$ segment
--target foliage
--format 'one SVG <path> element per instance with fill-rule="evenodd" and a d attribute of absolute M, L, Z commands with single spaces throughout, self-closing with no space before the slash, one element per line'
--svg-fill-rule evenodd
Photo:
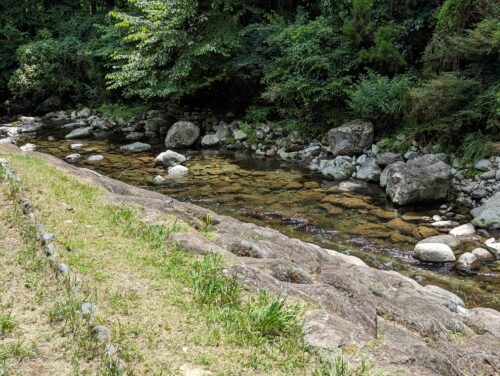
<path fill-rule="evenodd" d="M 477 133 L 472 133 L 467 135 L 459 151 L 463 163 L 474 163 L 483 158 L 487 153 L 490 149 L 492 143 L 490 137 L 479 132 Z"/>
<path fill-rule="evenodd" d="M 133 105 L 126 105 L 115 103 L 104 103 L 99 107 L 99 111 L 105 115 L 110 117 L 117 118 L 129 119 L 144 112 L 144 106 L 139 104 Z"/>
<path fill-rule="evenodd" d="M 359 80 L 350 92 L 349 107 L 359 116 L 373 121 L 379 127 L 389 125 L 394 125 L 401 117 L 406 96 L 411 86 L 411 79 L 406 75 L 398 75 L 391 78 L 370 71 L 368 74 L 361 76 Z"/>

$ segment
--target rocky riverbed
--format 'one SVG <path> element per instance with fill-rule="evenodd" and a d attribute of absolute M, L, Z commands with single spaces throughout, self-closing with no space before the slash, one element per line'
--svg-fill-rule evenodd
<path fill-rule="evenodd" d="M 126 122 L 118 119 L 110 120 L 84 109 L 79 112 L 63 112 L 48 115 L 44 119 L 24 118 L 0 128 L 5 136 L 3 142 L 16 142 L 27 152 L 36 148 L 65 159 L 69 163 L 92 168 L 114 178 L 162 192 L 186 201 L 194 202 L 240 219 L 275 228 L 288 235 L 357 256 L 379 269 L 398 270 L 424 284 L 436 284 L 458 293 L 469 306 L 481 305 L 499 308 L 498 290 L 500 275 L 496 229 L 498 225 L 498 181 L 495 176 L 498 165 L 495 157 L 477 163 L 478 171 L 485 170 L 468 180 L 464 176 L 471 167 L 454 168 L 447 163 L 454 160 L 443 154 L 424 154 L 417 147 L 403 154 L 379 151 L 373 141 L 373 127 L 369 123 L 357 121 L 329 131 L 324 144 L 318 141 L 305 145 L 293 135 L 287 137 L 263 125 L 258 128 L 268 138 L 269 145 L 249 143 L 248 136 L 262 139 L 237 122 L 205 124 L 203 133 L 193 122 L 170 120 L 171 124 L 153 111 L 143 119 Z M 478 207 L 472 211 L 474 218 L 468 213 L 471 206 Z M 198 144 L 203 148 L 189 150 Z M 391 201 L 404 205 L 394 206 Z M 475 187 L 468 195 L 471 186 Z"/>

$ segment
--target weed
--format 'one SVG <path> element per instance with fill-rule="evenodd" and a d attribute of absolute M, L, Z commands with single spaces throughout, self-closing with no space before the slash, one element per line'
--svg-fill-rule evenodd
<path fill-rule="evenodd" d="M 114 103 L 104 103 L 99 107 L 99 111 L 100 111 L 105 115 L 110 117 L 128 119 L 132 118 L 132 117 L 141 113 L 144 111 L 144 107 L 141 105 L 125 105 Z"/>
<path fill-rule="evenodd" d="M 31 359 L 35 358 L 39 355 L 39 351 L 36 347 L 34 343 L 27 345 L 20 341 L 14 341 L 16 342 L 11 342 L 4 345 L 0 348 L 0 361 L 5 362 L 10 359 L 14 359 L 20 362 L 26 359 Z"/>
<path fill-rule="evenodd" d="M 462 163 L 474 163 L 483 158 L 487 153 L 491 147 L 492 143 L 490 137 L 479 132 L 467 135 L 462 145 L 459 150 L 461 157 Z"/>
<path fill-rule="evenodd" d="M 367 376 L 371 374 L 371 368 L 366 361 L 362 360 L 357 368 L 354 368 L 344 357 L 343 353 L 339 353 L 334 356 L 330 356 L 320 355 L 317 366 L 313 373 L 313 376 Z"/>
<path fill-rule="evenodd" d="M 16 321 L 14 317 L 11 312 L 5 312 L 0 314 L 0 336 L 5 336 L 5 335 L 10 333 L 15 329 L 16 325 Z"/>
<path fill-rule="evenodd" d="M 459 344 L 462 344 L 466 342 L 468 338 L 467 334 L 463 332 L 458 332 L 450 331 L 452 332 L 448 332 L 448 336 L 450 339 L 452 341 Z"/>

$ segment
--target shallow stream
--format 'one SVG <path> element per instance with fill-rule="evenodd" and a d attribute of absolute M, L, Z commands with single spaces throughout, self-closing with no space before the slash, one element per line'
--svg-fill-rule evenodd
<path fill-rule="evenodd" d="M 484 264 L 475 276 L 460 275 L 453 268 L 453 264 L 435 265 L 422 263 L 412 257 L 413 244 L 419 239 L 435 234 L 429 223 L 423 221 L 421 217 L 439 214 L 439 206 L 394 209 L 386 200 L 384 194 L 377 185 L 365 185 L 353 191 L 343 191 L 345 185 L 325 180 L 296 164 L 275 159 L 261 159 L 246 153 L 210 150 L 185 150 L 180 152 L 188 157 L 189 174 L 183 179 L 168 179 L 166 169 L 154 165 L 154 157 L 165 149 L 162 145 L 154 145 L 152 151 L 141 153 L 124 153 L 118 149 L 125 142 L 105 140 L 65 140 L 63 131 L 56 127 L 47 127 L 35 134 L 24 134 L 19 141 L 19 145 L 29 142 L 37 145 L 37 150 L 63 158 L 72 153 L 81 153 L 82 159 L 75 165 L 93 169 L 108 176 L 134 185 L 161 192 L 181 200 L 188 201 L 240 220 L 274 228 L 289 236 L 317 244 L 321 246 L 357 256 L 373 267 L 389 270 L 396 270 L 415 279 L 423 284 L 435 284 L 457 293 L 470 307 L 478 305 L 500 309 L 500 261 Z M 156 186 L 151 182 L 156 175 L 162 175 L 167 179 L 164 185 Z M 459 252 L 469 251 L 481 244 L 476 242 L 464 243 Z M 103 160 L 95 162 L 87 161 L 88 156 L 96 154 L 104 156 Z M 70 150 L 70 144 L 83 143 L 83 147 L 76 151 Z"/>

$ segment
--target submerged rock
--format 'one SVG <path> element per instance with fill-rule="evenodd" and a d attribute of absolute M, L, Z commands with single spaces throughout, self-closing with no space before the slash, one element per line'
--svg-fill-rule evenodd
<path fill-rule="evenodd" d="M 81 128 L 75 129 L 65 136 L 66 139 L 81 139 L 88 138 L 92 136 L 92 128 L 90 127 L 84 127 L 86 128 Z"/>
<path fill-rule="evenodd" d="M 330 145 L 330 149 L 334 156 L 345 155 L 357 155 L 363 153 L 364 149 L 370 148 L 373 143 L 373 139 L 374 131 L 372 123 L 360 120 L 354 120 L 339 127 L 333 128 L 329 131 L 327 136 Z"/>
<path fill-rule="evenodd" d="M 158 165 L 162 165 L 165 167 L 172 167 L 183 163 L 187 161 L 186 157 L 181 154 L 178 153 L 171 150 L 167 150 L 167 151 L 160 153 L 155 159 L 155 163 Z"/>
<path fill-rule="evenodd" d="M 140 142 L 134 142 L 134 143 L 126 145 L 120 147 L 120 150 L 128 152 L 142 152 L 147 151 L 151 149 L 151 145 L 149 144 L 144 143 Z"/>
<path fill-rule="evenodd" d="M 200 135 L 200 128 L 192 122 L 184 121 L 179 121 L 174 123 L 167 133 L 165 140 L 165 144 L 166 148 L 180 148 L 192 146 L 196 142 Z"/>
<path fill-rule="evenodd" d="M 450 167 L 445 163 L 439 155 L 429 154 L 409 161 L 406 163 L 399 163 L 388 166 L 391 170 L 388 172 L 387 179 L 386 193 L 394 203 L 401 205 L 405 205 L 443 200 L 447 197 L 451 184 L 452 173 Z"/>

